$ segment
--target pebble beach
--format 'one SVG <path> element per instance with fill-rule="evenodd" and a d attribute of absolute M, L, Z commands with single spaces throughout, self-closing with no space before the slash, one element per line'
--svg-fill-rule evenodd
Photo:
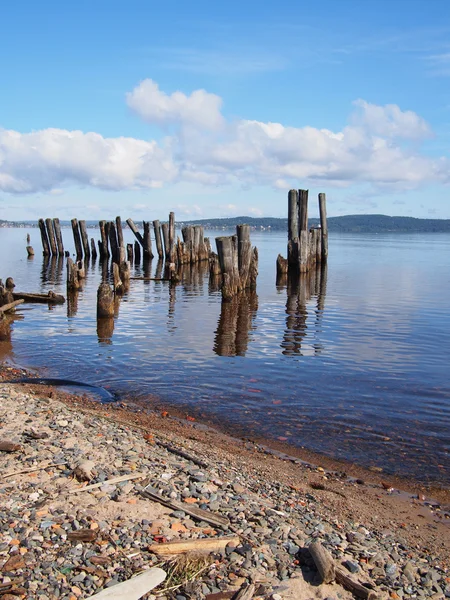
<path fill-rule="evenodd" d="M 353 592 L 336 582 L 323 583 L 307 547 L 318 540 L 347 575 L 378 598 L 432 598 L 436 600 L 450 597 L 450 532 L 445 490 L 437 500 L 413 485 L 403 493 L 377 473 L 356 477 L 324 465 L 314 465 L 268 452 L 256 444 L 231 438 L 159 412 L 147 413 L 121 405 L 103 405 L 81 397 L 38 386 L 0 383 L 0 442 L 8 442 L 0 455 L 0 597 L 4 600 L 27 598 L 74 600 L 88 598 L 157 565 L 167 572 L 167 580 L 144 597 L 176 600 L 237 598 L 252 583 L 253 598 L 278 600 L 312 598 L 341 600 L 354 597 Z M 177 557 L 158 549 L 177 540 L 193 547 Z M 220 517 L 226 524 L 214 525 L 191 514 L 190 507 Z M 193 540 L 210 539 L 212 551 L 199 553 Z M 168 500 L 169 506 L 146 498 L 146 489 Z"/>

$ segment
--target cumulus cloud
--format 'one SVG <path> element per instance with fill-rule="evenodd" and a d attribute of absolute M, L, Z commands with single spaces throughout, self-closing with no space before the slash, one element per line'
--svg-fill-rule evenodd
<path fill-rule="evenodd" d="M 221 114 L 222 99 L 217 95 L 201 90 L 196 90 L 188 96 L 178 90 L 170 95 L 161 91 L 157 83 L 150 79 L 146 79 L 126 95 L 127 104 L 137 115 L 147 122 L 164 126 L 176 124 L 203 129 L 217 130 L 223 125 L 224 120 Z"/>
<path fill-rule="evenodd" d="M 228 122 L 221 113 L 222 99 L 201 89 L 187 95 L 181 92 L 166 94 L 151 79 L 146 79 L 127 95 L 127 102 L 134 112 L 146 121 L 163 127 L 172 126 L 171 134 L 159 141 L 123 137 L 105 138 L 97 133 L 49 129 L 28 133 L 0 130 L 0 190 L 12 193 L 29 193 L 60 189 L 69 183 L 111 190 L 153 189 L 175 182 L 190 182 L 205 186 L 221 186 L 229 183 L 269 185 L 277 189 L 317 183 L 329 186 L 342 187 L 357 183 L 369 183 L 375 189 L 389 188 L 399 190 L 413 189 L 425 183 L 448 183 L 450 170 L 448 158 L 431 158 L 420 152 L 418 144 L 432 134 L 428 124 L 417 114 L 409 110 L 403 111 L 396 105 L 379 106 L 358 99 L 348 124 L 339 131 L 309 127 L 291 127 L 278 123 L 239 119 Z"/>
<path fill-rule="evenodd" d="M 7 192 L 22 193 L 51 190 L 61 184 L 69 182 L 111 190 L 160 187 L 165 183 L 173 180 L 177 175 L 177 168 L 169 151 L 160 146 L 154 141 L 149 142 L 132 138 L 105 138 L 98 134 L 56 129 L 48 129 L 25 134 L 14 131 L 0 130 L 0 189 Z"/>

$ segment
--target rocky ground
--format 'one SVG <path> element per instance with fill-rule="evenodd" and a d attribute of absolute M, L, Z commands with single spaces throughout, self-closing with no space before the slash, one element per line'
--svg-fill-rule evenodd
<path fill-rule="evenodd" d="M 254 598 L 266 599 L 351 598 L 352 594 L 337 583 L 323 585 L 307 547 L 318 539 L 351 577 L 374 590 L 380 598 L 450 598 L 450 530 L 443 505 L 412 494 L 401 494 L 373 473 L 370 479 L 350 479 L 342 473 L 267 454 L 261 447 L 172 419 L 165 414 L 146 414 L 121 407 L 106 406 L 38 386 L 0 384 L 0 440 L 16 444 L 0 454 L 0 598 L 78 599 L 90 596 L 157 564 L 166 570 L 169 578 L 149 598 L 220 600 L 233 597 L 249 581 L 255 584 Z M 177 540 L 216 539 L 231 534 L 236 541 L 205 556 L 190 551 L 182 560 L 160 556 L 154 545 Z M 193 506 L 228 519 L 229 525 L 217 526 L 188 514 Z M 176 511 L 142 496 L 145 486 L 168 499 L 182 503 Z M 101 485 L 83 492 L 84 487 L 97 483 Z M 119 476 L 123 481 L 108 483 Z"/>

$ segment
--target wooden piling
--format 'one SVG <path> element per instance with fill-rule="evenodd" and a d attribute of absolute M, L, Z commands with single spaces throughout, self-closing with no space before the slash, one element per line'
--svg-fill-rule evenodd
<path fill-rule="evenodd" d="M 168 223 L 163 223 L 161 226 L 164 244 L 164 252 L 166 261 L 170 261 L 170 253 L 169 232 L 169 227 Z"/>
<path fill-rule="evenodd" d="M 133 244 L 129 243 L 127 245 L 127 260 L 131 263 L 133 263 Z"/>
<path fill-rule="evenodd" d="M 103 281 L 98 288 L 97 297 L 97 318 L 110 318 L 114 316 L 114 293 L 109 284 Z"/>
<path fill-rule="evenodd" d="M 60 222 L 58 218 L 54 218 L 53 221 L 53 227 L 56 239 L 57 247 L 59 256 L 64 256 L 64 248 L 61 229 Z"/>
<path fill-rule="evenodd" d="M 245 289 L 247 285 L 252 257 L 252 249 L 250 239 L 250 226 L 246 224 L 237 225 L 237 238 L 238 260 L 238 264 L 240 283 L 241 289 Z"/>
<path fill-rule="evenodd" d="M 72 228 L 73 234 L 77 260 L 81 260 L 83 256 L 82 248 L 82 244 L 77 219 L 73 218 L 71 221 Z"/>
<path fill-rule="evenodd" d="M 67 291 L 68 293 L 72 291 L 80 289 L 80 281 L 78 275 L 78 268 L 76 263 L 69 257 L 67 260 Z"/>
<path fill-rule="evenodd" d="M 79 226 L 81 237 L 84 253 L 84 258 L 89 259 L 91 254 L 90 252 L 89 241 L 86 226 L 86 221 L 84 220 L 80 220 L 79 222 Z"/>
<path fill-rule="evenodd" d="M 159 220 L 154 220 L 153 223 L 154 232 L 155 238 L 155 242 L 157 251 L 159 258 L 163 258 L 164 254 L 163 252 L 163 248 L 161 236 L 161 228 Z"/>
<path fill-rule="evenodd" d="M 175 233 L 175 213 L 170 211 L 169 216 L 169 258 L 170 262 L 174 262 L 175 258 L 174 255 Z"/>
<path fill-rule="evenodd" d="M 142 236 L 135 224 L 131 218 L 130 218 L 126 221 L 136 238 L 141 246 L 142 248 L 144 245 L 144 241 Z"/>
<path fill-rule="evenodd" d="M 123 289 L 124 291 L 128 290 L 130 282 L 131 268 L 130 262 L 128 261 L 122 261 L 119 266 L 119 275 L 123 285 Z"/>
<path fill-rule="evenodd" d="M 35 253 L 33 247 L 28 245 L 26 247 L 28 258 L 33 257 Z"/>
<path fill-rule="evenodd" d="M 123 294 L 123 284 L 120 277 L 119 265 L 115 262 L 114 261 L 112 265 L 113 269 L 113 288 L 115 293 Z"/>
<path fill-rule="evenodd" d="M 91 241 L 91 256 L 94 262 L 97 258 L 97 251 L 95 242 L 94 238 L 91 238 L 90 243 Z"/>
<path fill-rule="evenodd" d="M 109 258 L 108 242 L 108 238 L 106 233 L 106 229 L 107 221 L 101 220 L 99 224 L 101 239 L 98 244 L 100 256 L 100 260 L 103 260 Z"/>
<path fill-rule="evenodd" d="M 58 252 L 57 249 L 56 241 L 54 232 L 53 227 L 53 223 L 51 218 L 47 218 L 45 221 L 47 232 L 51 253 L 54 256 L 56 256 Z"/>
<path fill-rule="evenodd" d="M 143 250 L 144 258 L 151 259 L 153 258 L 152 245 L 150 231 L 150 222 L 144 221 L 143 222 L 144 235 L 143 238 Z"/>
<path fill-rule="evenodd" d="M 50 254 L 50 247 L 45 224 L 44 219 L 40 218 L 38 222 L 39 228 L 40 230 L 43 249 L 43 255 L 45 256 L 49 256 Z"/>
<path fill-rule="evenodd" d="M 120 215 L 115 218 L 116 224 L 117 239 L 119 248 L 124 246 L 123 233 L 123 229 Z"/>
<path fill-rule="evenodd" d="M 117 236 L 115 223 L 111 221 L 109 224 L 109 239 L 111 252 L 111 256 L 114 263 L 118 263 L 120 258 L 119 253 L 119 248 Z"/>
<path fill-rule="evenodd" d="M 326 199 L 326 193 L 319 193 L 319 207 L 321 230 L 321 251 L 322 261 L 326 262 L 328 257 L 328 233 L 327 222 Z"/>
<path fill-rule="evenodd" d="M 237 236 L 217 237 L 216 240 L 216 245 L 223 279 L 222 290 L 222 294 L 223 300 L 229 300 L 239 292 L 240 284 L 238 259 L 237 242 Z"/>
<path fill-rule="evenodd" d="M 299 192 L 295 189 L 291 189 L 288 194 L 288 241 L 298 238 L 299 224 Z"/>
<path fill-rule="evenodd" d="M 134 246 L 134 263 L 136 264 L 140 264 L 141 262 L 141 246 L 138 241 L 135 241 Z"/>

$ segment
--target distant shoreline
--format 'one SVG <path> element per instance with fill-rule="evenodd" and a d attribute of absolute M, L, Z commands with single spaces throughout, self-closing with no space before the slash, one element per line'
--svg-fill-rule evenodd
<path fill-rule="evenodd" d="M 392 217 L 386 215 L 369 214 L 365 215 L 350 215 L 327 218 L 329 233 L 450 233 L 450 219 L 424 219 L 411 217 L 397 216 Z M 276 231 L 287 231 L 287 218 L 238 216 L 230 218 L 202 219 L 187 221 L 177 221 L 177 226 L 181 226 L 194 224 L 203 225 L 205 229 L 216 230 L 223 230 L 234 228 L 237 224 L 246 223 L 250 225 L 253 230 Z M 9 221 L 0 219 L 0 228 L 17 228 L 38 227 L 37 220 L 31 221 Z M 98 221 L 87 220 L 86 225 L 90 228 L 98 228 Z M 309 227 L 315 227 L 320 223 L 318 218 L 309 219 Z M 61 220 L 61 227 L 70 226 L 70 221 Z"/>

